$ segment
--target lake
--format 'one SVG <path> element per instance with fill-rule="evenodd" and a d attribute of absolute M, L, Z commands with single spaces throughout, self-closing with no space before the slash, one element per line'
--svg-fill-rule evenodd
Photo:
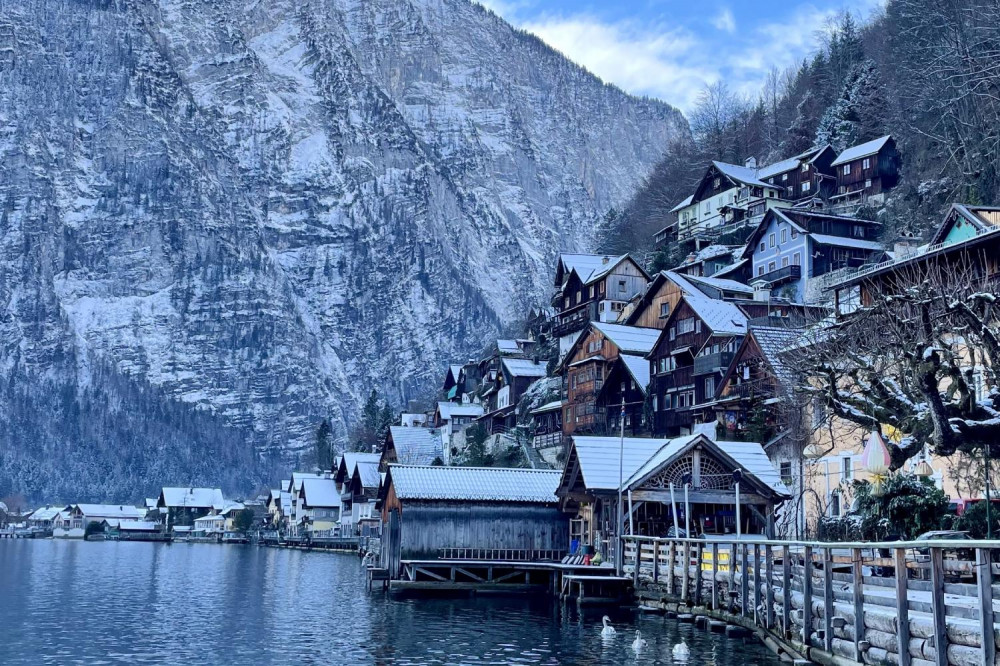
<path fill-rule="evenodd" d="M 0 664 L 106 664 L 120 663 L 193 664 L 673 664 L 672 647 L 683 638 L 690 647 L 690 664 L 699 666 L 774 665 L 781 662 L 756 641 L 733 640 L 655 615 L 641 615 L 624 609 L 608 612 L 618 630 L 617 638 L 606 642 L 600 638 L 600 610 L 581 614 L 550 601 L 521 598 L 393 601 L 380 592 L 365 593 L 360 561 L 353 555 L 231 545 L 45 540 L 0 540 Z M 629 648 L 638 628 L 650 644 L 638 656 Z"/>

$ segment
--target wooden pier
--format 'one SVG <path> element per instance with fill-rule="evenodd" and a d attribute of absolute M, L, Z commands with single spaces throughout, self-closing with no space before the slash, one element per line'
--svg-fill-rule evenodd
<path fill-rule="evenodd" d="M 995 606 L 1000 599 L 1000 585 L 995 590 L 992 579 L 1000 573 L 1000 542 L 938 541 L 882 543 L 878 544 L 789 542 L 751 539 L 729 542 L 625 536 L 625 568 L 632 577 L 640 603 L 743 628 L 758 635 L 770 648 L 790 660 L 803 659 L 822 664 L 891 664 L 902 666 L 993 666 L 997 663 L 996 642 L 1000 627 L 994 623 Z M 972 561 L 953 555 L 973 551 Z"/>

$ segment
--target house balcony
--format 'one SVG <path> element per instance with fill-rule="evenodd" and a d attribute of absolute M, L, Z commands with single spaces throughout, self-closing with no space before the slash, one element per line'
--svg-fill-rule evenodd
<path fill-rule="evenodd" d="M 556 314 L 552 328 L 552 334 L 557 337 L 563 337 L 581 330 L 590 322 L 597 318 L 597 302 L 589 302 L 580 304 L 564 313 Z"/>
<path fill-rule="evenodd" d="M 664 375 L 660 379 L 663 387 L 668 390 L 688 386 L 693 386 L 694 382 L 694 366 L 685 366 L 687 367 L 678 368 Z"/>
<path fill-rule="evenodd" d="M 694 358 L 694 375 L 697 376 L 719 372 L 723 372 L 729 368 L 735 355 L 734 352 L 720 352 Z"/>
<path fill-rule="evenodd" d="M 734 398 L 747 399 L 760 398 L 765 399 L 773 397 L 776 393 L 776 389 L 774 380 L 770 378 L 761 378 L 753 380 L 745 381 L 738 384 L 732 384 L 727 387 L 725 394 L 722 398 Z"/>
<path fill-rule="evenodd" d="M 657 411 L 654 416 L 654 435 L 674 435 L 682 428 L 689 428 L 693 426 L 694 422 L 694 415 L 692 411 L 688 410 L 681 411 L 672 410 Z"/>
<path fill-rule="evenodd" d="M 751 280 L 751 284 L 761 282 L 766 282 L 771 289 L 787 283 L 796 281 L 801 278 L 801 265 L 788 265 L 758 276 L 754 276 Z"/>

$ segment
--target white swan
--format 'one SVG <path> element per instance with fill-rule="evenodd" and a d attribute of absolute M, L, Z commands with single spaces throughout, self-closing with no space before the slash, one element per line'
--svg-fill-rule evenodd
<path fill-rule="evenodd" d="M 635 639 L 632 644 L 632 648 L 635 652 L 639 652 L 648 645 L 647 641 L 641 638 L 641 631 L 637 630 Z"/>
<path fill-rule="evenodd" d="M 683 640 L 678 644 L 673 647 L 672 654 L 675 659 L 684 660 L 688 659 L 690 652 L 689 648 L 686 644 Z"/>
<path fill-rule="evenodd" d="M 610 619 L 607 615 L 602 618 L 603 628 L 600 635 L 603 637 L 611 637 L 615 635 L 616 631 L 613 626 L 610 625 Z"/>

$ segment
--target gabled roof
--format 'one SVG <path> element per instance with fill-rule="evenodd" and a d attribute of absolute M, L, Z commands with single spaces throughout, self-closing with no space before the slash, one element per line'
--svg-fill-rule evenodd
<path fill-rule="evenodd" d="M 541 414 L 560 410 L 563 404 L 561 400 L 555 400 L 544 404 L 530 411 L 531 414 Z"/>
<path fill-rule="evenodd" d="M 559 483 L 561 471 L 553 470 L 398 465 L 394 464 L 389 467 L 385 486 L 394 488 L 395 496 L 401 500 L 421 500 L 507 502 L 553 504 L 558 502 L 555 492 Z"/>
<path fill-rule="evenodd" d="M 736 165 L 718 161 L 713 161 L 712 164 L 723 174 L 736 183 L 764 187 L 775 187 L 760 180 L 757 174 L 757 169 L 749 167 Z"/>
<path fill-rule="evenodd" d="M 502 362 L 504 369 L 513 377 L 522 377 L 537 378 L 546 376 L 546 363 L 540 362 L 536 363 L 533 359 L 523 359 L 503 358 Z"/>
<path fill-rule="evenodd" d="M 81 514 L 89 518 L 109 518 L 130 520 L 137 520 L 145 516 L 145 511 L 130 505 L 79 504 L 75 504 L 70 507 L 79 510 Z"/>
<path fill-rule="evenodd" d="M 853 146 L 844 150 L 830 166 L 837 166 L 868 156 L 878 153 L 893 138 L 890 134 L 877 139 Z"/>
<path fill-rule="evenodd" d="M 304 506 L 311 508 L 325 508 L 340 507 L 342 504 L 340 494 L 337 490 L 336 483 L 333 479 L 323 478 L 308 478 L 303 480 L 300 495 L 303 498 Z"/>
<path fill-rule="evenodd" d="M 354 452 L 343 452 L 334 480 L 338 483 L 343 483 L 351 478 L 354 472 L 356 465 L 363 462 L 378 463 L 381 458 L 381 454 L 376 453 Z M 396 426 L 400 428 L 405 426 Z"/>
<path fill-rule="evenodd" d="M 652 348 L 660 333 L 660 329 L 645 328 L 600 322 L 592 322 L 592 327 L 597 330 L 615 345 L 621 353 L 647 354 Z"/>
<path fill-rule="evenodd" d="M 962 204 L 952 204 L 943 221 L 939 226 L 930 240 L 929 245 L 934 245 L 944 242 L 953 227 L 960 221 L 969 224 L 979 233 L 986 232 L 1000 228 L 1000 208 L 992 207 L 973 206 Z"/>
<path fill-rule="evenodd" d="M 742 335 L 746 333 L 748 320 L 745 314 L 732 302 L 710 298 L 704 295 L 687 294 L 683 297 L 683 301 L 687 303 L 696 314 L 714 334 L 723 335 L 727 334 Z"/>
<path fill-rule="evenodd" d="M 437 458 L 443 458 L 443 446 L 440 429 L 435 429 L 391 426 L 387 446 L 390 441 L 396 453 L 396 461 L 401 464 L 422 465 L 429 465 Z"/>
<path fill-rule="evenodd" d="M 463 367 L 462 365 L 452 364 L 448 368 L 443 386 L 445 389 L 458 383 L 459 377 Z"/>
<path fill-rule="evenodd" d="M 713 288 L 725 291 L 732 291 L 752 295 L 754 290 L 749 286 L 737 281 L 723 278 L 695 276 L 684 276 L 691 282 L 695 284 L 704 284 Z"/>
<path fill-rule="evenodd" d="M 163 487 L 157 504 L 165 507 L 190 508 L 207 508 L 220 510 L 224 508 L 225 502 L 221 489 L 215 488 L 201 488 Z"/>
<path fill-rule="evenodd" d="M 581 281 L 588 282 L 592 274 L 604 269 L 609 265 L 616 264 L 627 255 L 573 254 L 560 254 L 559 259 L 556 278 L 557 278 L 556 286 L 561 286 L 569 276 L 570 272 L 576 272 Z"/>
<path fill-rule="evenodd" d="M 694 197 L 693 193 L 687 197 L 668 212 L 672 213 L 677 212 L 686 207 L 692 204 Z"/>
<path fill-rule="evenodd" d="M 819 244 L 877 251 L 884 251 L 883 246 L 879 243 L 874 241 L 845 237 L 820 234 L 811 234 L 813 241 Z"/>
<path fill-rule="evenodd" d="M 626 480 L 666 443 L 671 440 L 644 438 L 596 437 L 582 436 L 573 436 L 571 456 L 575 455 L 585 487 L 592 491 L 617 491 L 619 484 L 619 460 L 621 460 L 622 481 Z M 569 471 L 568 464 L 562 474 L 567 475 Z M 680 440 L 693 438 L 697 436 L 689 436 Z"/>
<path fill-rule="evenodd" d="M 292 491 L 293 496 L 297 497 L 302 484 L 302 481 L 307 478 L 323 478 L 323 473 L 299 472 L 292 472 L 289 484 L 285 489 Z"/>
<path fill-rule="evenodd" d="M 358 477 L 363 488 L 366 489 L 377 489 L 381 482 L 381 476 L 379 470 L 379 466 L 378 462 L 359 462 L 356 467 L 354 475 Z"/>
<path fill-rule="evenodd" d="M 800 168 L 803 163 L 811 163 L 827 149 L 832 149 L 828 144 L 821 146 L 815 146 L 804 152 L 794 157 L 783 160 L 761 167 L 758 171 L 758 178 L 765 179 L 772 177 Z"/>
<path fill-rule="evenodd" d="M 803 334 L 802 330 L 768 327 L 756 327 L 751 330 L 751 334 L 756 342 L 762 353 L 778 379 L 783 385 L 788 386 L 794 379 L 794 372 L 787 364 L 782 355 L 788 348 L 801 338 Z"/>
<path fill-rule="evenodd" d="M 454 417 L 461 416 L 465 416 L 480 417 L 484 412 L 484 408 L 479 404 L 462 404 L 450 402 L 437 402 L 437 410 L 442 420 L 449 420 Z"/>
<path fill-rule="evenodd" d="M 643 356 L 625 354 L 621 354 L 619 358 L 644 395 L 650 382 L 650 362 Z"/>
<path fill-rule="evenodd" d="M 810 235 L 815 238 L 816 234 L 809 230 L 809 222 L 816 220 L 829 220 L 847 222 L 853 224 L 871 226 L 882 226 L 879 222 L 846 216 L 804 210 L 771 208 L 766 211 L 761 221 L 748 239 L 741 256 L 745 259 L 750 259 L 756 249 L 759 242 L 774 218 L 788 224 L 800 233 Z M 823 239 L 838 238 L 844 238 L 838 236 L 820 235 Z M 862 241 L 866 243 L 871 243 L 871 241 Z M 877 249 L 882 249 L 880 245 Z"/>
<path fill-rule="evenodd" d="M 506 339 L 497 339 L 496 342 L 497 348 L 500 354 L 520 354 L 522 351 L 516 340 Z"/>
<path fill-rule="evenodd" d="M 59 515 L 59 513 L 66 507 L 60 506 L 50 506 L 37 509 L 28 516 L 26 520 L 41 521 L 50 521 Z"/>
<path fill-rule="evenodd" d="M 683 292 L 697 292 L 699 291 L 692 283 L 687 280 L 688 276 L 672 271 L 661 271 L 654 276 L 652 280 L 647 285 L 631 312 L 625 320 L 625 325 L 630 325 L 639 319 L 642 313 L 659 291 L 661 287 L 665 282 L 670 281 L 679 287 Z"/>

